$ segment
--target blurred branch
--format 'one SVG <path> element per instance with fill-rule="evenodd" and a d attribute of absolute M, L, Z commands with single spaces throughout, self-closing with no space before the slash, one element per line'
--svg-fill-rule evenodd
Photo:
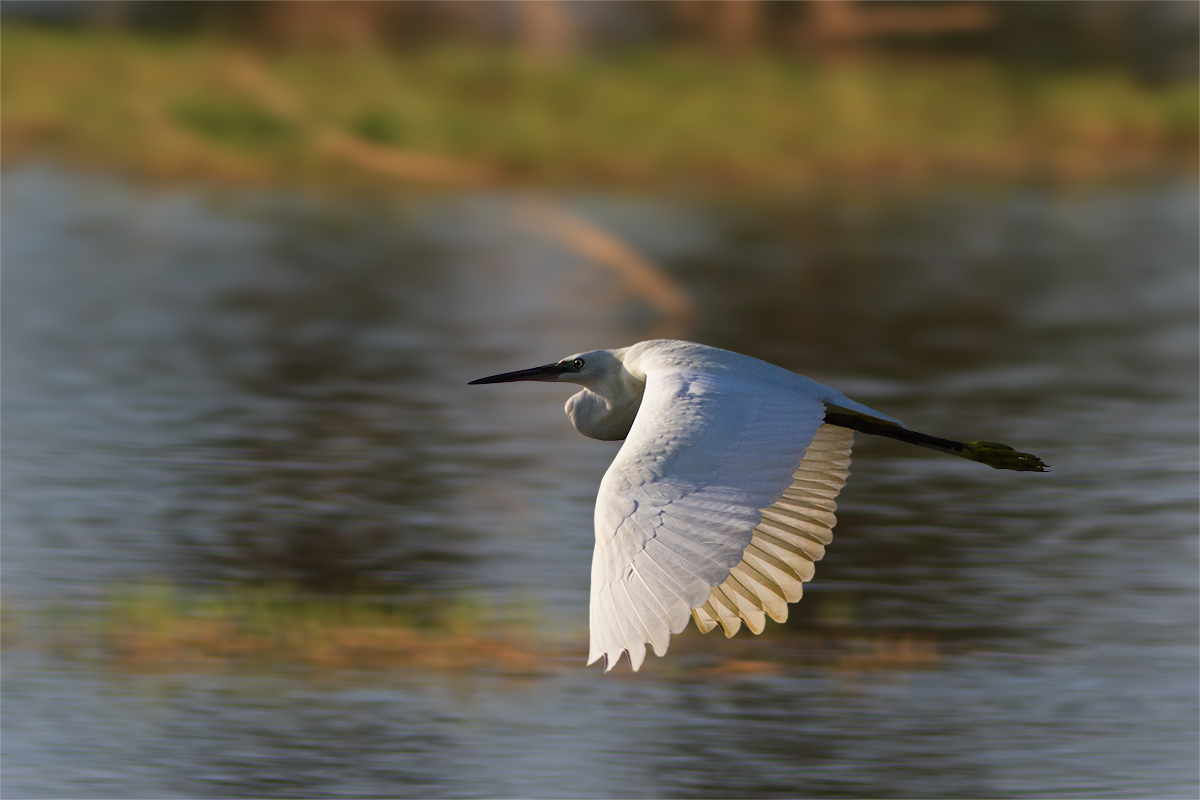
<path fill-rule="evenodd" d="M 315 134 L 317 141 L 324 150 L 371 171 L 405 180 L 436 184 L 467 186 L 488 183 L 495 177 L 489 168 L 438 156 L 410 152 L 373 144 L 362 139 L 331 128 L 321 128 Z"/>
<path fill-rule="evenodd" d="M 547 235 L 617 274 L 631 293 L 644 298 L 662 315 L 663 320 L 651 338 L 676 338 L 687 331 L 694 316 L 694 305 L 688 296 L 654 263 L 623 241 L 586 220 L 559 207 L 544 202 L 527 201 L 518 208 L 518 218 L 543 235 Z"/>
<path fill-rule="evenodd" d="M 229 58 L 227 71 L 241 86 L 255 95 L 274 112 L 305 128 L 324 151 L 369 170 L 401 179 L 441 184 L 480 185 L 494 177 L 492 171 L 484 167 L 435 156 L 413 153 L 374 144 L 311 120 L 302 111 L 298 102 L 251 57 L 243 54 Z M 680 335 L 694 312 L 690 300 L 655 264 L 618 238 L 588 221 L 543 201 L 526 203 L 521 216 L 543 234 L 548 234 L 576 252 L 618 274 L 632 293 L 648 300 L 665 318 L 661 336 Z"/>

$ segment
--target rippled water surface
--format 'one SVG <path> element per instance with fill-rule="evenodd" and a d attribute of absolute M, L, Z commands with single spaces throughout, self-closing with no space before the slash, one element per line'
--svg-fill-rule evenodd
<path fill-rule="evenodd" d="M 583 667 L 585 653 L 540 675 L 404 670 L 125 670 L 18 645 L 5 647 L 2 791 L 9 797 L 749 796 L 1195 796 L 1198 788 L 1198 271 L 1196 190 L 1188 185 L 1057 196 L 1035 191 L 809 203 L 763 209 L 586 197 L 563 202 L 645 251 L 694 302 L 694 318 L 671 333 L 760 357 L 811 376 L 931 434 L 1002 440 L 1046 458 L 1050 475 L 1007 473 L 860 435 L 832 546 L 789 624 L 760 638 L 690 637 L 635 675 Z M 493 195 L 382 202 L 149 190 L 32 168 L 7 174 L 3 191 L 3 593 L 9 607 L 97 603 L 119 585 L 155 578 L 205 588 L 243 580 L 285 580 L 316 591 L 343 591 L 364 579 L 399 596 L 450 598 L 468 591 L 502 604 L 528 601 L 583 648 L 595 489 L 617 446 L 578 437 L 560 411 L 568 390 L 544 385 L 465 387 L 467 380 L 662 333 L 663 319 L 623 279 L 530 228 L 509 197 Z M 928 658 L 851 662 L 807 658 L 805 647 L 832 629 L 920 644 Z"/>

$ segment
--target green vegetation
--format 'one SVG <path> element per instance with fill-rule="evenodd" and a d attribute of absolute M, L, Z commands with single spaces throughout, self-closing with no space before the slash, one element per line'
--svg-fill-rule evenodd
<path fill-rule="evenodd" d="M 378 597 L 310 594 L 283 587 L 226 587 L 217 591 L 189 591 L 164 583 L 146 583 L 120 588 L 98 605 L 46 607 L 22 613 L 5 606 L 5 642 L 69 656 L 96 658 L 127 669 L 180 669 L 237 663 L 323 669 L 412 668 L 520 673 L 541 671 L 553 663 L 557 654 L 546 637 L 555 633 L 532 607 L 495 608 L 480 598 L 401 603 Z"/>
<path fill-rule="evenodd" d="M 411 670 L 450 674 L 492 673 L 513 676 L 547 675 L 582 666 L 588 642 L 585 631 L 562 629 L 530 603 L 497 607 L 480 598 L 398 601 L 376 596 L 311 594 L 286 587 L 227 586 L 199 592 L 160 582 L 124 585 L 96 604 L 70 603 L 19 609 L 7 603 L 3 610 L 4 646 L 104 666 L 123 672 L 179 672 L 234 669 L 246 671 L 293 669 L 316 671 L 358 670 L 383 671 Z M 761 636 L 705 637 L 691 627 L 671 639 L 671 658 L 650 663 L 660 675 L 731 677 L 778 672 L 804 666 L 847 672 L 937 668 L 943 647 L 927 635 L 857 628 L 843 622 L 794 627 L 772 626 Z"/>
<path fill-rule="evenodd" d="M 175 122 L 208 140 L 236 149 L 250 152 L 266 150 L 286 145 L 288 139 L 295 135 L 295 128 L 286 121 L 255 106 L 244 102 L 234 102 L 230 103 L 201 99 L 182 102 L 172 109 L 171 117 Z"/>
<path fill-rule="evenodd" d="M 0 125 L 6 163 L 34 153 L 151 176 L 235 181 L 337 185 L 403 180 L 426 184 L 598 185 L 711 191 L 804 189 L 844 180 L 913 183 L 952 180 L 1075 182 L 1149 176 L 1195 167 L 1200 105 L 1195 85 L 1147 88 L 1120 74 L 1016 74 L 982 62 L 886 63 L 868 60 L 822 66 L 770 54 L 729 61 L 663 50 L 546 62 L 512 52 L 447 46 L 401 53 L 281 50 L 255 53 L 220 40 L 155 38 L 143 34 L 53 30 L 8 23 L 0 34 Z"/>

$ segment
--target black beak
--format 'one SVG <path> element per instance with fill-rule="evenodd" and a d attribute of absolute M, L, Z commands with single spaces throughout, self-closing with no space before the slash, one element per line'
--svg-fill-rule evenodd
<path fill-rule="evenodd" d="M 559 376 L 572 370 L 571 366 L 560 363 L 554 363 L 528 369 L 495 375 L 471 381 L 468 385 L 490 384 L 520 381 L 554 381 Z"/>

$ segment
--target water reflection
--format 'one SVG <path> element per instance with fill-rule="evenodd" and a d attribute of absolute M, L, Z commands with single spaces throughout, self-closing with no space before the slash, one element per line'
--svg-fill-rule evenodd
<path fill-rule="evenodd" d="M 234 576 L 293 583 L 301 588 L 324 591 L 364 590 L 381 583 L 394 592 L 436 588 L 470 551 L 470 535 L 443 512 L 455 505 L 453 490 L 437 467 L 439 447 L 450 448 L 460 437 L 421 388 L 433 383 L 435 353 L 405 343 L 403 334 L 420 311 L 410 307 L 444 294 L 435 256 L 404 231 L 404 221 L 352 209 L 310 209 L 273 220 L 274 234 L 243 284 L 218 295 L 196 338 L 214 373 L 229 384 L 234 395 L 254 402 L 229 409 L 224 422 L 228 433 L 192 447 L 222 453 L 226 463 L 217 482 L 223 508 L 220 518 L 207 520 L 188 552 L 208 553 Z M 180 516 L 195 515 L 195 508 L 185 508 Z"/>
<path fill-rule="evenodd" d="M 380 715 L 380 702 L 390 700 L 392 693 L 377 690 L 325 687 L 320 691 L 287 690 L 267 681 L 256 686 L 261 695 L 253 696 L 253 685 L 238 687 L 234 696 L 221 686 L 187 690 L 185 699 L 163 726 L 164 734 L 193 738 L 197 732 L 191 717 L 208 715 L 203 727 L 206 733 L 193 753 L 198 769 L 178 774 L 168 789 L 179 796 L 298 797 L 369 797 L 381 786 L 403 787 L 395 796 L 420 797 L 445 785 L 440 756 L 453 750 L 455 744 L 452 732 L 424 722 L 431 709 L 414 697 L 406 706 L 390 706 L 388 719 Z M 316 741 L 328 743 L 317 750 L 310 745 Z"/>
<path fill-rule="evenodd" d="M 1006 474 L 860 436 L 833 546 L 789 622 L 760 637 L 683 636 L 639 673 L 600 676 L 573 659 L 523 679 L 490 672 L 304 672 L 279 666 L 161 664 L 157 676 L 24 651 L 6 652 L 3 791 L 20 796 L 1144 796 L 1196 793 L 1197 643 L 1197 204 L 1192 188 L 1157 187 L 1075 198 L 1028 194 L 837 202 L 745 211 L 591 199 L 573 204 L 663 262 L 698 305 L 696 338 L 783 363 L 934 434 L 1007 440 L 1048 458 L 1051 475 Z M 166 197 L 35 170 L 8 177 L 5 187 L 3 559 L 6 600 L 101 594 L 116 581 L 150 575 L 292 579 L 328 591 L 371 582 L 393 594 L 484 591 L 504 600 L 534 594 L 551 625 L 583 632 L 594 492 L 615 448 L 576 436 L 560 411 L 567 393 L 532 385 L 498 395 L 467 391 L 465 380 L 586 349 L 630 343 L 651 324 L 604 271 L 507 223 L 503 197 L 473 197 L 353 206 L 329 199 Z M 854 658 L 853 639 L 896 644 L 892 658 Z"/>

